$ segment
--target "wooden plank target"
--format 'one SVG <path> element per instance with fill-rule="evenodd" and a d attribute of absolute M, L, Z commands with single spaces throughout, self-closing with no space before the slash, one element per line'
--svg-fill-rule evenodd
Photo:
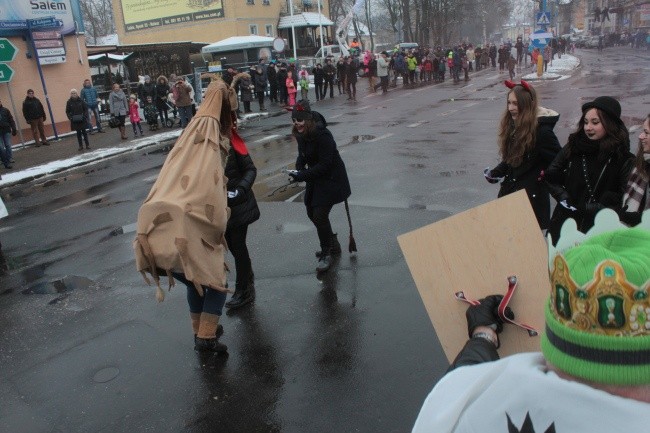
<path fill-rule="evenodd" d="M 491 294 L 505 294 L 508 287 L 507 277 L 517 275 L 519 284 L 510 303 L 518 321 L 532 326 L 541 334 L 544 329 L 543 305 L 550 291 L 546 243 L 525 191 L 522 190 L 397 237 L 398 241 L 431 321 L 448 360 L 453 360 L 468 338 L 465 314 L 468 304 L 455 300 L 454 293 L 462 290 L 468 298 L 477 300 Z M 528 351 L 539 351 L 539 336 L 530 338 L 526 331 L 512 325 L 504 325 L 499 352 L 501 356 Z"/>

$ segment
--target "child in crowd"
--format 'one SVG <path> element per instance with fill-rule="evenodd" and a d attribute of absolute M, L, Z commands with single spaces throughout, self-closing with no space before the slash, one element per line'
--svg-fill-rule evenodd
<path fill-rule="evenodd" d="M 309 81 L 308 74 L 303 74 L 301 70 L 299 81 L 299 86 L 301 91 L 301 95 L 303 100 L 308 100 L 309 85 Z"/>
<path fill-rule="evenodd" d="M 139 128 L 140 136 L 143 136 L 143 131 L 141 125 L 141 119 L 139 115 L 139 104 L 137 103 L 137 99 L 136 95 L 132 94 L 129 100 L 129 118 L 132 125 L 135 137 L 137 137 L 137 131 Z"/>
<path fill-rule="evenodd" d="M 517 64 L 517 62 L 513 55 L 511 54 L 509 59 L 508 60 L 507 65 L 510 77 L 510 80 L 513 80 L 515 76 L 515 68 Z"/>
<path fill-rule="evenodd" d="M 144 108 L 144 115 L 148 125 L 150 131 L 158 130 L 158 110 L 151 96 L 147 96 Z"/>
<path fill-rule="evenodd" d="M 296 96 L 297 90 L 294 84 L 293 79 L 293 75 L 291 70 L 287 70 L 287 77 L 285 81 L 286 86 L 289 100 L 288 102 L 290 107 L 294 106 L 296 102 Z"/>

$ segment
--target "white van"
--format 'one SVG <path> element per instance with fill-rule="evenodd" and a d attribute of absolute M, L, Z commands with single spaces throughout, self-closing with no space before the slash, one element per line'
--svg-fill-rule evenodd
<path fill-rule="evenodd" d="M 343 54 L 340 45 L 325 45 L 319 49 L 315 55 L 316 61 L 323 58 L 332 57 L 333 59 L 333 63 L 336 63 Z"/>

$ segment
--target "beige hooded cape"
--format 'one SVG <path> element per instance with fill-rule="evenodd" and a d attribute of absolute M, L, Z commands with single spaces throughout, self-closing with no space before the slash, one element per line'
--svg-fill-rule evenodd
<path fill-rule="evenodd" d="M 223 106 L 233 99 L 232 91 L 219 79 L 209 85 L 202 104 L 196 115 L 182 133 L 167 158 L 156 181 L 139 211 L 137 222 L 137 235 L 134 244 L 137 268 L 149 284 L 146 273 L 150 273 L 157 285 L 156 297 L 161 302 L 164 298 L 164 293 L 160 287 L 159 274 L 166 273 L 169 277 L 169 288 L 173 286 L 172 271 L 184 273 L 186 278 L 193 282 L 199 294 L 203 295 L 202 285 L 225 292 L 225 258 L 226 244 L 224 235 L 229 214 L 227 205 L 226 186 L 227 180 L 224 175 L 224 168 L 230 144 L 228 138 L 220 134 L 220 120 Z"/>

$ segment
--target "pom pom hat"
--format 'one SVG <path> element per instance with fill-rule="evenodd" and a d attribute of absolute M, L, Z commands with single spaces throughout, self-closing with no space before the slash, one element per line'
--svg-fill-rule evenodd
<path fill-rule="evenodd" d="M 633 385 L 650 384 L 650 255 L 650 212 L 644 212 L 641 225 L 631 228 L 624 227 L 613 210 L 606 209 L 598 213 L 594 227 L 585 234 L 578 232 L 574 220 L 566 220 L 556 248 L 549 243 L 549 269 L 551 285 L 551 294 L 545 307 L 546 330 L 541 341 L 542 352 L 549 362 L 566 373 L 585 380 L 614 385 Z"/>

